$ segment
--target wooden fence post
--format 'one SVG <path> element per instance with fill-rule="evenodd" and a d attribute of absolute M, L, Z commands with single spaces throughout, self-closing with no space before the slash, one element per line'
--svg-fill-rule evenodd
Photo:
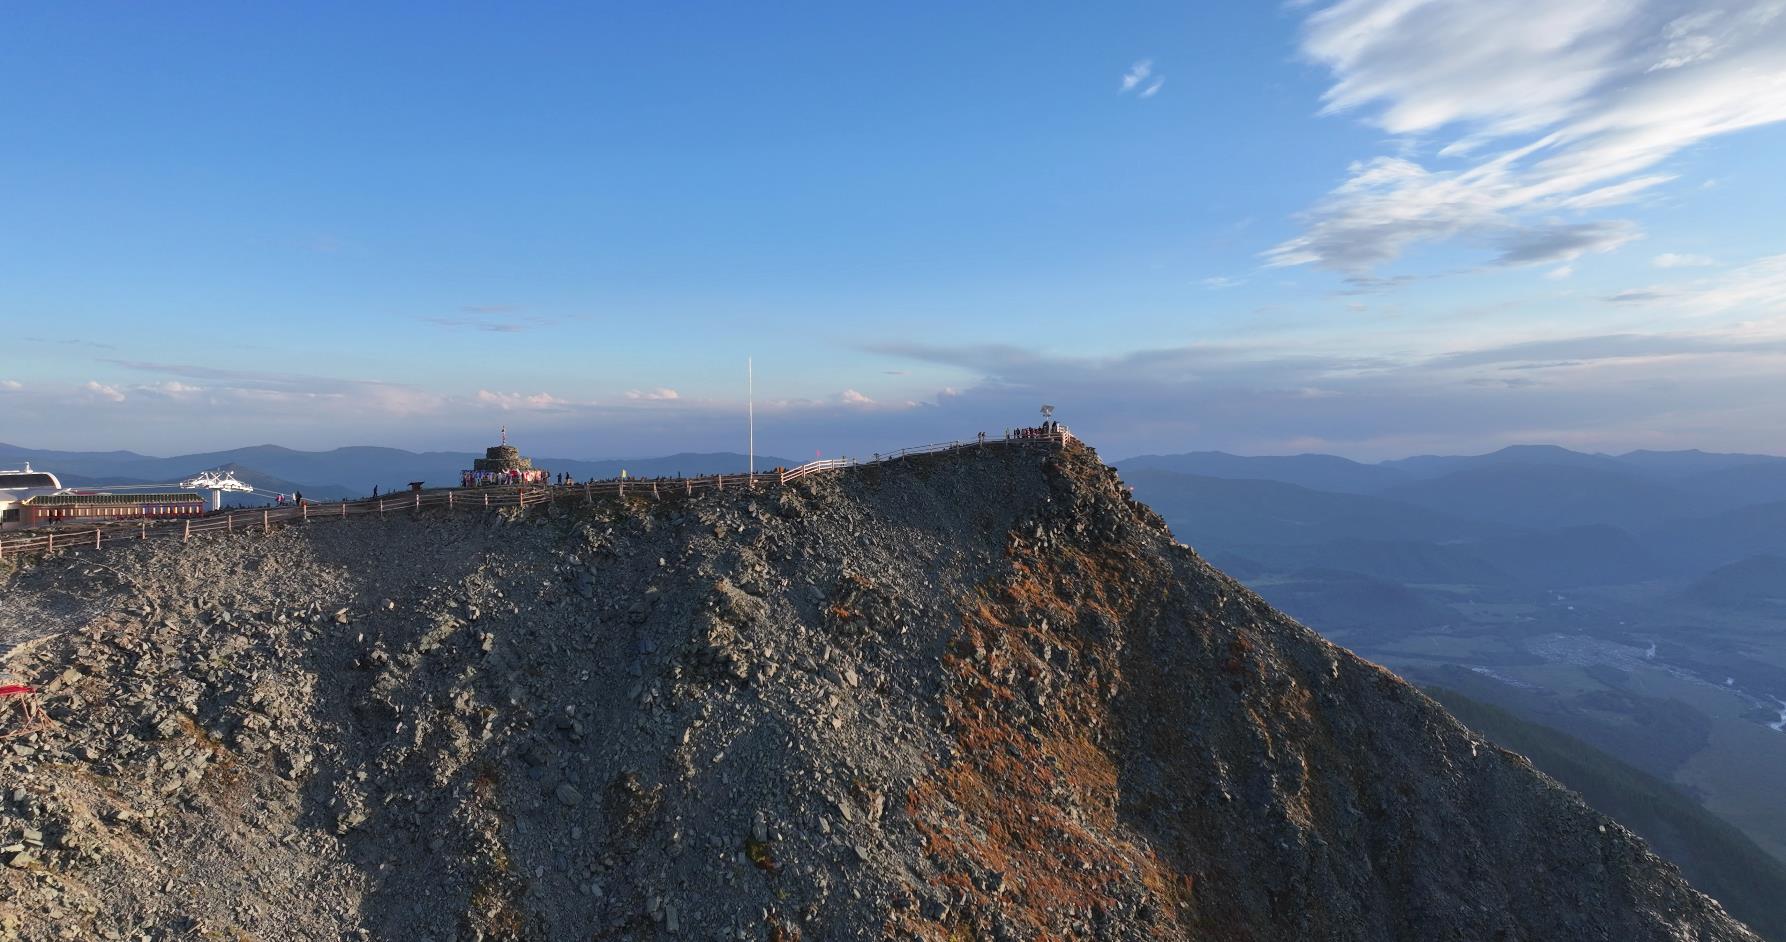
<path fill-rule="evenodd" d="M 263 517 L 262 524 L 264 533 L 270 531 L 270 511 L 263 508 Z"/>
<path fill-rule="evenodd" d="M 485 509 L 488 509 L 490 505 L 490 497 L 488 492 L 485 492 L 483 496 L 483 501 Z"/>
<path fill-rule="evenodd" d="M 139 540 L 146 540 L 146 522 L 141 524 L 140 525 Z"/>
<path fill-rule="evenodd" d="M 53 552 L 54 546 L 53 539 L 54 541 L 54 532 L 47 534 L 46 541 L 46 553 Z"/>
<path fill-rule="evenodd" d="M 419 513 L 420 507 L 420 492 L 416 492 L 414 495 L 414 508 L 415 512 Z"/>
<path fill-rule="evenodd" d="M 99 549 L 101 546 L 101 530 L 97 527 L 94 532 L 94 545 L 95 549 Z"/>
<path fill-rule="evenodd" d="M 455 505 L 454 498 L 456 492 L 452 490 L 448 490 L 448 499 L 449 509 L 453 509 Z"/>
<path fill-rule="evenodd" d="M 190 537 L 191 522 L 189 518 L 184 521 L 184 530 L 182 540 L 182 542 L 188 542 Z"/>
<path fill-rule="evenodd" d="M 716 486 L 719 491 L 723 491 L 724 487 L 724 478 L 723 474 L 715 476 L 717 482 Z"/>
<path fill-rule="evenodd" d="M 233 525 L 234 513 L 226 514 L 226 532 L 233 533 Z"/>
<path fill-rule="evenodd" d="M 385 501 L 381 498 L 378 502 L 378 511 L 382 518 L 384 514 L 385 510 Z"/>

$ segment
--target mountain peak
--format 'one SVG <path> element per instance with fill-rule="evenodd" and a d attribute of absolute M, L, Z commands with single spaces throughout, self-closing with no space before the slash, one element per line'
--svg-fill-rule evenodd
<path fill-rule="evenodd" d="M 93 914 L 95 930 L 228 923 L 251 935 L 549 939 L 657 932 L 836 939 L 1201 938 L 1488 938 L 1755 939 L 1620 826 L 1462 726 L 1414 688 L 1291 621 L 1181 545 L 1088 449 L 998 446 L 878 464 L 780 487 L 588 502 L 578 493 L 502 525 L 478 511 L 328 521 L 262 533 L 119 545 L 100 570 L 67 556 L 4 576 L 5 617 L 58 633 L 25 647 L 6 666 L 50 687 L 44 703 L 58 724 L 36 735 L 37 759 L 15 761 L 8 785 L 57 798 L 32 826 L 89 837 L 40 857 L 51 873 L 83 867 L 55 904 Z M 102 616 L 72 618 L 59 586 L 78 569 Z M 159 892 L 169 872 L 207 874 L 178 900 Z M 93 822 L 128 818 L 155 822 L 124 838 Z M 48 906 L 48 881 L 22 882 L 27 906 Z M 113 790 L 157 769 L 157 788 Z M 241 907 L 264 893 L 279 907 Z"/>

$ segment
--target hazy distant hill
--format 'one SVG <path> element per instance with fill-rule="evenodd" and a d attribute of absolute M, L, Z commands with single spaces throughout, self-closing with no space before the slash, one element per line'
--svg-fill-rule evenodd
<path fill-rule="evenodd" d="M 1659 451 L 1639 450 L 1617 456 L 1617 461 L 1623 466 L 1652 474 L 1682 477 L 1742 469 L 1772 468 L 1778 471 L 1786 471 L 1786 457 L 1765 455 L 1709 453 L 1697 450 L 1673 451 Z"/>
<path fill-rule="evenodd" d="M 1369 465 L 1334 456 L 1316 454 L 1246 457 L 1212 451 L 1169 455 L 1141 455 L 1121 461 L 1116 466 L 1126 474 L 1144 470 L 1173 472 L 1219 478 L 1265 480 L 1292 484 L 1316 490 L 1350 493 L 1373 493 L 1409 479 L 1407 475 L 1380 465 Z"/>
<path fill-rule="evenodd" d="M 1461 547 L 1525 583 L 1549 588 L 1630 583 L 1661 577 L 1668 571 L 1652 550 L 1627 530 L 1605 525 L 1588 525 L 1546 530 L 1530 530 Z"/>
<path fill-rule="evenodd" d="M 1163 470 L 1220 478 L 1276 481 L 1324 491 L 1360 494 L 1382 494 L 1395 487 L 1469 471 L 1521 469 L 1550 469 L 1531 478 L 1537 484 L 1570 480 L 1570 470 L 1585 472 L 1582 481 L 1604 480 L 1595 474 L 1622 475 L 1629 479 L 1675 490 L 1675 499 L 1687 501 L 1692 509 L 1707 513 L 1753 504 L 1786 499 L 1786 457 L 1748 454 L 1723 454 L 1698 451 L 1634 451 L 1620 455 L 1588 454 L 1550 445 L 1520 445 L 1481 455 L 1440 456 L 1428 455 L 1369 464 L 1324 454 L 1248 457 L 1213 451 L 1140 455 L 1115 463 L 1126 473 L 1143 470 Z"/>
<path fill-rule="evenodd" d="M 1725 510 L 1753 504 L 1786 501 L 1786 460 L 1762 463 L 1745 464 L 1699 472 L 1678 480 L 1676 485 L 1700 495 L 1711 504 L 1715 510 Z"/>
<path fill-rule="evenodd" d="M 1308 624 L 1320 626 L 1320 630 L 1351 646 L 1366 640 L 1379 646 L 1423 630 L 1440 627 L 1459 620 L 1456 612 L 1398 584 L 1346 571 L 1311 569 L 1298 572 L 1286 578 L 1265 581 L 1254 585 L 1255 590 L 1275 607 Z"/>
<path fill-rule="evenodd" d="M 1658 523 L 1638 533 L 1652 546 L 1680 565 L 1695 567 L 1702 572 L 1756 555 L 1786 556 L 1786 500 L 1741 508 L 1707 516 L 1679 518 Z"/>
<path fill-rule="evenodd" d="M 1382 496 L 1433 510 L 1518 527 L 1547 528 L 1603 524 L 1633 529 L 1664 517 L 1693 513 L 1703 506 L 1691 494 L 1672 486 L 1648 481 L 1619 469 L 1608 460 L 1605 464 L 1514 464 L 1470 468 L 1390 488 Z"/>
<path fill-rule="evenodd" d="M 1725 608 L 1760 610 L 1770 612 L 1786 612 L 1786 558 L 1774 555 L 1758 555 L 1719 568 L 1693 583 L 1682 595 L 1695 603 Z"/>
<path fill-rule="evenodd" d="M 1519 578 L 1483 558 L 1474 543 L 1437 543 L 1402 540 L 1372 540 L 1347 538 L 1311 544 L 1222 546 L 1211 549 L 1235 553 L 1251 563 L 1256 572 L 1292 572 L 1311 569 L 1343 570 L 1397 583 L 1508 586 L 1521 582 Z M 1235 567 L 1225 563 L 1221 567 L 1240 578 L 1249 578 L 1234 571 Z"/>
<path fill-rule="evenodd" d="M 1524 755 L 1539 769 L 1575 791 L 1599 811 L 1608 814 L 1649 841 L 1657 853 L 1675 863 L 1692 882 L 1721 901 L 1730 912 L 1769 938 L 1786 939 L 1786 867 L 1730 824 L 1717 817 L 1675 787 L 1621 761 L 1575 737 L 1520 719 L 1512 714 L 1442 687 L 1429 687 L 1425 690 L 1461 721 L 1506 748 Z"/>
<path fill-rule="evenodd" d="M 1211 542 L 1227 545 L 1317 543 L 1341 539 L 1441 541 L 1480 536 L 1496 531 L 1494 525 L 1464 520 L 1457 516 L 1377 497 L 1323 492 L 1279 482 L 1219 478 L 1164 471 L 1125 472 L 1124 480 L 1135 488 L 1136 495 L 1181 529 L 1181 537 L 1190 543 Z"/>
<path fill-rule="evenodd" d="M 1435 477 L 1466 471 L 1523 466 L 1556 467 L 1611 471 L 1621 470 L 1618 460 L 1609 456 L 1577 452 L 1554 445 L 1514 445 L 1487 454 L 1463 456 L 1444 456 L 1424 455 L 1381 462 L 1382 467 L 1413 477 Z"/>

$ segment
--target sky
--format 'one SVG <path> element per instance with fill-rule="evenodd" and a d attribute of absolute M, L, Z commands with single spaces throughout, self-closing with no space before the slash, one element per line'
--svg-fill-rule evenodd
<path fill-rule="evenodd" d="M 1786 451 L 1786 1 L 1345 0 L 1278 4 L 1054 3 L 10 4 L 0 12 L 0 438 L 27 447 L 171 454 L 255 444 L 473 449 L 502 427 L 531 453 L 587 458 L 744 449 L 749 358 L 759 451 L 782 456 L 864 454 L 1034 423 L 1042 403 L 1107 456 L 1217 449 L 1253 455 L 1321 451 L 1367 460 L 1543 441 L 1599 452 L 1647 448 Z"/>

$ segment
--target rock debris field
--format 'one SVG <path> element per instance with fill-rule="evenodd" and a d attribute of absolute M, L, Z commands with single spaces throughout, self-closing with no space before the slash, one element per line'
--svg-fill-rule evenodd
<path fill-rule="evenodd" d="M 929 455 L 765 489 L 662 499 L 566 499 L 524 512 L 402 515 L 54 556 L 0 569 L 0 668 L 36 686 L 50 724 L 0 742 L 0 940 L 154 940 L 1065 939 L 1749 940 L 1755 938 L 1616 823 L 1458 724 L 1415 689 L 1279 614 L 1177 542 L 1088 449 L 1078 444 Z"/>

